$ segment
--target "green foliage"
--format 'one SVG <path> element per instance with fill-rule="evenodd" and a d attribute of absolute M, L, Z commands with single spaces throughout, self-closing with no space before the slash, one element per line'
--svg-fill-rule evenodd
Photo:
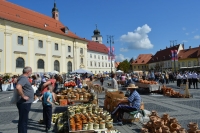
<path fill-rule="evenodd" d="M 125 60 L 119 64 L 118 69 L 119 70 L 121 70 L 125 72 L 126 74 L 130 69 L 130 64 L 128 60 Z"/>

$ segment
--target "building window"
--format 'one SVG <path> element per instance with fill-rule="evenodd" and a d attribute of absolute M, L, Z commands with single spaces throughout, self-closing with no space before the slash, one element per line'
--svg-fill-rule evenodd
<path fill-rule="evenodd" d="M 106 66 L 107 68 L 107 64 L 106 62 Z"/>
<path fill-rule="evenodd" d="M 80 53 L 83 54 L 83 48 L 80 48 Z"/>
<path fill-rule="evenodd" d="M 139 65 L 138 68 L 139 70 Z"/>
<path fill-rule="evenodd" d="M 92 54 L 90 54 L 90 58 L 92 58 Z"/>
<path fill-rule="evenodd" d="M 100 56 L 98 54 L 98 59 L 100 59 Z"/>
<path fill-rule="evenodd" d="M 102 61 L 104 59 L 102 55 Z"/>
<path fill-rule="evenodd" d="M 92 66 L 92 60 L 90 63 L 90 66 Z"/>
<path fill-rule="evenodd" d="M 98 37 L 96 37 L 96 40 L 98 40 Z"/>
<path fill-rule="evenodd" d="M 83 58 L 81 58 L 81 64 L 83 64 Z"/>
<path fill-rule="evenodd" d="M 60 70 L 59 62 L 60 61 L 56 60 L 54 62 L 54 70 L 59 72 Z"/>
<path fill-rule="evenodd" d="M 186 66 L 185 65 L 184 61 L 183 63 L 182 61 L 182 67 Z"/>
<path fill-rule="evenodd" d="M 70 60 L 67 64 L 68 68 L 68 73 L 72 72 L 72 62 Z"/>
<path fill-rule="evenodd" d="M 43 41 L 42 40 L 38 40 L 38 44 L 39 48 L 43 48 Z"/>
<path fill-rule="evenodd" d="M 23 45 L 23 37 L 22 36 L 18 36 L 18 44 Z"/>
<path fill-rule="evenodd" d="M 99 62 L 99 66 L 100 68 L 100 64 Z"/>
<path fill-rule="evenodd" d="M 191 63 L 192 62 L 188 61 L 188 67 L 191 67 Z"/>
<path fill-rule="evenodd" d="M 105 60 L 107 60 L 107 56 L 106 55 Z"/>
<path fill-rule="evenodd" d="M 196 66 L 197 66 L 197 65 L 196 61 L 193 61 L 193 65 Z"/>
<path fill-rule="evenodd" d="M 104 67 L 104 63 L 102 63 L 102 67 Z"/>
<path fill-rule="evenodd" d="M 71 46 L 68 46 L 68 52 L 71 52 Z"/>
<path fill-rule="evenodd" d="M 95 68 L 96 66 L 96 61 L 95 63 Z"/>
<path fill-rule="evenodd" d="M 94 55 L 95 60 L 96 59 L 96 55 Z"/>
<path fill-rule="evenodd" d="M 37 66 L 39 70 L 40 69 L 44 69 L 44 62 L 41 58 L 40 60 L 39 58 L 38 63 L 37 65 L 39 66 Z"/>
<path fill-rule="evenodd" d="M 23 58 L 20 57 L 16 59 L 16 68 L 24 68 L 25 67 L 25 63 Z"/>
<path fill-rule="evenodd" d="M 142 68 L 143 70 L 143 65 Z"/>
<path fill-rule="evenodd" d="M 134 69 L 136 69 L 136 66 L 134 66 Z"/>
<path fill-rule="evenodd" d="M 58 50 L 58 45 L 59 44 L 55 43 L 55 50 Z"/>
<path fill-rule="evenodd" d="M 110 64 L 109 62 L 109 66 L 110 68 Z"/>

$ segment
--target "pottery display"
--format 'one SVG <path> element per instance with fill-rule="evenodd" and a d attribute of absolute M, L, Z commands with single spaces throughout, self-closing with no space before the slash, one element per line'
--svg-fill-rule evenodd
<path fill-rule="evenodd" d="M 149 133 L 147 128 L 141 128 L 141 133 Z"/>

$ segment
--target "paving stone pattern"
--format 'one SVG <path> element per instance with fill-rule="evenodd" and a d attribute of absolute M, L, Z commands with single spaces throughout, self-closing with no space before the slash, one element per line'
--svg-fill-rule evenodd
<path fill-rule="evenodd" d="M 193 100 L 191 101 L 182 101 L 176 102 L 176 103 L 185 105 L 193 107 L 198 108 L 200 109 L 200 100 Z"/>
<path fill-rule="evenodd" d="M 17 116 L 18 114 L 18 112 L 0 112 L 0 124 L 8 124 L 12 122 Z M 1 131 L 1 130 L 0 129 L 0 131 Z"/>

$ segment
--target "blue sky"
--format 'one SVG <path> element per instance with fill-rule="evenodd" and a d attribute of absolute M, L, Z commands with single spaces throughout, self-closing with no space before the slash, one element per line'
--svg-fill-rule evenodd
<path fill-rule="evenodd" d="M 199 9 L 200 1 L 198 0 L 129 0 L 61 0 L 56 0 L 57 6 L 59 10 L 60 16 L 60 20 L 64 25 L 68 26 L 71 31 L 75 33 L 81 37 L 91 40 L 91 37 L 95 28 L 95 24 L 97 24 L 103 38 L 103 43 L 108 46 L 110 46 L 106 43 L 107 39 L 107 35 L 114 35 L 115 44 L 113 45 L 115 48 L 116 60 L 119 61 L 126 59 L 135 58 L 140 54 L 148 54 L 150 53 L 155 54 L 157 50 L 163 49 L 170 46 L 170 40 L 177 40 L 177 43 L 185 43 L 185 48 L 189 48 L 189 46 L 196 47 L 200 45 L 200 7 Z M 53 6 L 54 0 L 7 0 L 11 2 L 30 9 L 48 16 L 51 16 L 51 10 Z"/>

